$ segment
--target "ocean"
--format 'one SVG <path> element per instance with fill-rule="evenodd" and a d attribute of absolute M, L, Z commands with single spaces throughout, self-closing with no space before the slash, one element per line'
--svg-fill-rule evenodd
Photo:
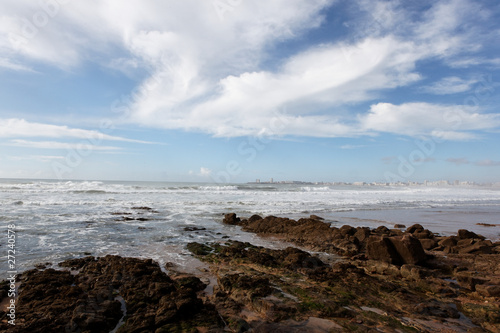
<path fill-rule="evenodd" d="M 382 225 L 392 228 L 395 223 L 409 225 L 417 223 L 443 235 L 452 234 L 463 227 L 495 240 L 500 240 L 500 226 L 486 227 L 476 223 L 500 224 L 500 188 L 472 187 L 439 187 L 337 186 L 285 184 L 229 184 L 225 185 L 192 183 L 92 181 L 66 181 L 2 179 L 0 183 L 0 219 L 2 227 L 2 275 L 7 271 L 7 225 L 15 225 L 16 237 L 15 249 L 16 271 L 33 268 L 35 264 L 49 262 L 54 264 L 63 260 L 87 255 L 102 256 L 110 254 L 154 259 L 162 265 L 171 262 L 187 268 L 193 260 L 185 247 L 188 242 L 209 242 L 233 239 L 276 248 L 283 246 L 280 242 L 266 240 L 242 231 L 239 227 L 222 225 L 224 213 L 234 212 L 245 218 L 257 213 L 262 216 L 272 215 L 294 218 L 307 217 L 312 214 L 319 215 L 334 226 L 350 225 L 376 227 Z"/>

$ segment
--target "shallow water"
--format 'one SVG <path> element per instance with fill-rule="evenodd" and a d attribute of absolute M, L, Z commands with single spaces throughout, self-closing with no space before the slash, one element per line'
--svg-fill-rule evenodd
<path fill-rule="evenodd" d="M 146 182 L 107 182 L 27 180 L 0 180 L 0 220 L 5 229 L 2 249 L 7 242 L 6 229 L 8 224 L 16 224 L 16 269 L 21 271 L 41 262 L 58 262 L 65 259 L 84 256 L 87 252 L 99 257 L 108 254 L 152 258 L 160 263 L 173 262 L 179 265 L 192 265 L 191 257 L 184 246 L 189 242 L 224 241 L 229 238 L 277 248 L 285 246 L 242 231 L 236 226 L 226 226 L 221 223 L 224 214 L 232 211 L 243 217 L 254 214 L 284 216 L 298 219 L 315 213 L 336 225 L 370 226 L 420 223 L 435 232 L 450 234 L 461 228 L 469 229 L 493 239 L 500 239 L 500 227 L 483 227 L 475 223 L 500 224 L 500 188 L 474 188 L 381 187 L 344 187 L 278 184 L 235 184 L 222 186 L 210 184 Z M 2 251 L 2 273 L 7 265 L 6 251 Z M 185 231 L 184 228 L 195 226 L 206 230 Z M 149 206 L 152 210 L 136 209 Z"/>

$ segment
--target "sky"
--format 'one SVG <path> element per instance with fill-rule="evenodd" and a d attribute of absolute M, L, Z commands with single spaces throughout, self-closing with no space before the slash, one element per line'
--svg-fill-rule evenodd
<path fill-rule="evenodd" d="M 181 181 L 231 183 L 263 180 L 342 181 L 383 181 L 466 180 L 480 182 L 500 182 L 500 3 L 495 0 L 372 1 L 364 0 L 279 0 L 260 1 L 240 0 L 85 0 L 7 0 L 0 2 L 0 178 L 86 179 L 93 180 Z"/>

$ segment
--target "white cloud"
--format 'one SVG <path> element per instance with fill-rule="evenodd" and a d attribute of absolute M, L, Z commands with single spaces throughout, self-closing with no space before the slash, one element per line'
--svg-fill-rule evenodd
<path fill-rule="evenodd" d="M 18 63 L 12 61 L 12 60 L 5 58 L 0 58 L 0 69 L 2 68 L 15 71 L 28 72 L 35 72 L 34 70 L 28 67 Z"/>
<path fill-rule="evenodd" d="M 114 151 L 119 150 L 122 148 L 110 146 L 93 145 L 88 143 L 71 143 L 51 141 L 32 141 L 15 139 L 3 144 L 10 146 L 31 148 L 40 149 L 61 149 L 83 151 L 85 155 L 85 153 L 92 151 Z"/>
<path fill-rule="evenodd" d="M 435 136 L 443 139 L 456 140 L 471 139 L 475 137 L 473 133 L 463 132 L 466 131 L 483 130 L 492 129 L 500 126 L 500 114 L 483 114 L 475 112 L 474 108 L 465 106 L 455 106 L 426 103 L 407 103 L 399 105 L 395 105 L 390 103 L 379 103 L 371 106 L 370 113 L 358 116 L 361 127 L 367 131 L 384 132 L 410 136 L 429 135 Z"/>
<path fill-rule="evenodd" d="M 211 169 L 205 167 L 201 167 L 200 170 L 199 174 L 197 175 L 201 176 L 206 177 L 211 175 L 212 174 L 212 170 L 209 170 Z"/>
<path fill-rule="evenodd" d="M 346 144 L 348 145 L 343 145 L 339 148 L 344 149 L 356 149 L 366 147 L 366 145 L 354 145 Z"/>
<path fill-rule="evenodd" d="M 433 94 L 440 95 L 460 93 L 469 91 L 478 81 L 473 79 L 465 80 L 455 76 L 450 77 L 446 77 L 437 82 L 433 83 L 432 85 L 426 86 L 421 88 L 422 91 Z"/>
<path fill-rule="evenodd" d="M 23 119 L 11 118 L 9 119 L 0 119 L 0 137 L 7 138 L 34 137 L 65 138 L 74 138 L 85 139 L 95 143 L 103 140 L 142 143 L 151 143 L 149 142 L 108 135 L 96 130 L 88 130 L 72 128 L 65 126 L 29 122 Z"/>
<path fill-rule="evenodd" d="M 68 70 L 88 60 L 122 71 L 132 78 L 147 73 L 147 78 L 137 84 L 135 97 L 123 117 L 128 122 L 150 127 L 196 131 L 227 137 L 250 135 L 349 137 L 387 132 L 403 135 L 433 135 L 449 139 L 473 139 L 476 135 L 467 131 L 491 129 L 499 126 L 498 115 L 474 112 L 464 109 L 459 122 L 442 120 L 455 107 L 424 103 L 407 103 L 399 105 L 379 103 L 357 116 L 347 112 L 352 105 L 374 100 L 383 101 L 381 97 L 389 89 L 410 85 L 423 78 L 417 70 L 419 62 L 440 59 L 443 63 L 451 65 L 471 59 L 480 48 L 484 33 L 470 22 L 488 19 L 488 10 L 471 1 L 463 0 L 437 1 L 423 14 L 410 12 L 409 7 L 398 2 L 358 0 L 357 5 L 366 11 L 347 24 L 352 38 L 341 42 L 309 46 L 285 58 L 276 51 L 278 65 L 263 68 L 261 64 L 270 59 L 270 50 L 281 42 L 295 38 L 305 32 L 320 26 L 324 19 L 322 10 L 333 4 L 336 0 L 289 0 L 228 2 L 231 7 L 222 14 L 215 9 L 212 1 L 175 1 L 129 0 L 126 7 L 120 0 L 91 0 L 83 2 L 74 1 L 47 9 L 32 1 L 1 2 L 0 7 L 3 16 L 0 25 L 0 52 L 11 69 L 31 66 L 43 62 Z M 61 137 L 84 138 L 99 132 L 43 124 L 29 123 L 14 118 L 9 126 L 0 124 L 0 137 Z M 439 94 L 465 92 L 474 82 L 448 77 L 428 88 Z M 36 13 L 46 13 L 47 23 L 33 26 Z M 107 135 L 106 140 L 141 142 Z M 28 59 L 29 66 L 12 59 Z"/>

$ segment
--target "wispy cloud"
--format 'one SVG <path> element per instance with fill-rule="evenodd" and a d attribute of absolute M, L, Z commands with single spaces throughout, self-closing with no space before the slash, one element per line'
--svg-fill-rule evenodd
<path fill-rule="evenodd" d="M 63 149 L 70 150 L 68 149 L 80 150 L 85 152 L 90 151 L 114 151 L 121 150 L 121 148 L 112 146 L 94 145 L 87 143 L 73 143 L 50 141 L 29 141 L 25 140 L 15 139 L 3 144 L 9 146 L 30 148 L 41 149 Z"/>
<path fill-rule="evenodd" d="M 357 149 L 362 148 L 367 146 L 365 145 L 355 145 L 348 144 L 340 146 L 340 149 L 344 149 L 346 150 L 353 149 Z"/>
<path fill-rule="evenodd" d="M 0 119 L 0 137 L 7 138 L 39 137 L 58 138 L 71 138 L 86 139 L 94 141 L 106 140 L 109 141 L 119 141 L 149 144 L 152 142 L 130 139 L 121 137 L 108 135 L 96 130 L 90 130 L 71 128 L 64 126 L 31 122 L 29 122 L 23 119 L 12 118 L 10 119 Z"/>
<path fill-rule="evenodd" d="M 443 78 L 439 81 L 427 86 L 422 87 L 421 90 L 430 94 L 443 95 L 450 94 L 461 93 L 469 91 L 479 80 L 471 79 L 467 80 L 455 76 Z"/>
<path fill-rule="evenodd" d="M 15 62 L 9 59 L 5 58 L 0 58 L 0 71 L 2 68 L 5 69 L 16 71 L 26 72 L 37 73 L 33 69 L 24 65 Z"/>
<path fill-rule="evenodd" d="M 480 166 L 484 166 L 488 167 L 495 166 L 500 166 L 500 161 L 496 161 L 488 159 L 484 159 L 476 162 L 475 165 Z"/>
<path fill-rule="evenodd" d="M 470 163 L 468 159 L 466 158 L 448 158 L 447 157 L 446 162 L 452 163 L 458 166 L 463 165 L 469 164 Z"/>
<path fill-rule="evenodd" d="M 12 67 L 16 59 L 27 59 L 34 63 L 41 62 L 67 70 L 88 60 L 125 72 L 130 76 L 138 70 L 148 76 L 135 87 L 134 91 L 142 91 L 130 103 L 123 118 L 130 123 L 148 127 L 202 132 L 221 137 L 260 135 L 278 121 L 284 125 L 273 129 L 276 136 L 354 137 L 364 135 L 375 135 L 381 132 L 413 136 L 438 134 L 450 140 L 471 140 L 477 135 L 466 131 L 490 130 L 499 126 L 499 115 L 465 111 L 461 124 L 455 128 L 442 119 L 443 112 L 454 107 L 428 103 L 378 104 L 354 114 L 344 111 L 353 105 L 381 101 L 388 90 L 408 86 L 422 80 L 419 63 L 440 60 L 445 66 L 470 61 L 490 39 L 496 41 L 490 30 L 476 23 L 494 21 L 487 7 L 468 0 L 436 1 L 423 11 L 413 12 L 411 7 L 399 2 L 357 0 L 353 5 L 358 13 L 345 25 L 350 30 L 346 38 L 316 45 L 308 44 L 292 54 L 270 54 L 273 47 L 319 27 L 325 20 L 324 10 L 337 1 L 333 0 L 281 0 L 237 3 L 221 18 L 210 1 L 148 1 L 130 0 L 125 9 L 119 0 L 92 0 L 84 3 L 73 1 L 61 6 L 48 25 L 40 29 L 35 38 L 16 40 L 11 37 L 22 34 L 22 18 L 31 18 L 39 8 L 37 2 L 20 5 L 9 2 L 1 5 L 5 24 L 0 24 L 0 46 L 8 56 L 5 61 Z M 15 138 L 21 134 L 26 137 L 83 137 L 97 132 L 42 124 L 22 124 L 18 118 L 12 126 L 0 127 L 0 136 Z M 474 81 L 449 76 L 423 89 L 436 94 L 448 94 L 468 91 Z M 144 142 L 106 135 L 105 140 Z M 8 128 L 19 126 L 20 131 Z"/>

